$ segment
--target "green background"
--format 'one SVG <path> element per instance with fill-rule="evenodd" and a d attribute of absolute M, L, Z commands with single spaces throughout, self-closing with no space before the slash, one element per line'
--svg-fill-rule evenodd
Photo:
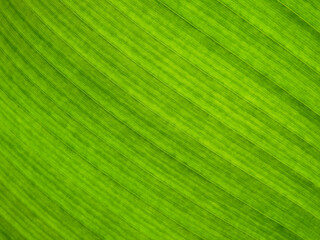
<path fill-rule="evenodd" d="M 222 240 L 226 239 L 287 240 L 295 239 L 320 240 L 320 2 L 316 0 L 109 0 L 0 0 L 0 239 L 97 239 Z"/>

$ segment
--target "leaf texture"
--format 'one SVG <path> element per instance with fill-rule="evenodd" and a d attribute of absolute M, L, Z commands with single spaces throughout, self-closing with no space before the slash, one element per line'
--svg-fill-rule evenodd
<path fill-rule="evenodd" d="M 320 240 L 320 2 L 313 0 L 194 0 L 190 1 L 168 0 L 0 0 L 0 239 L 157 239 L 166 240 L 185 239 L 222 240 L 226 239 L 287 240 L 291 239 L 308 240 Z"/>

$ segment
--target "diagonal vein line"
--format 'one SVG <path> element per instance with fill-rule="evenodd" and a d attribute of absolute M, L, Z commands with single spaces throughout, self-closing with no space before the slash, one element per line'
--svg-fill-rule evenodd
<path fill-rule="evenodd" d="M 3 217 L 6 215 L 12 218 L 17 218 L 17 215 L 15 214 L 20 213 L 23 217 L 27 218 L 32 224 L 32 221 L 29 216 L 20 209 L 16 208 L 12 211 L 14 211 L 14 213 L 6 208 L 6 206 L 2 207 L 1 205 L 0 210 L 2 210 L 1 213 L 5 212 L 5 214 L 1 214 L 0 216 Z M 26 204 L 19 198 L 2 182 L 0 182 L 0 188 L 1 190 L 4 188 L 9 192 L 17 199 L 14 200 L 18 200 L 21 204 L 21 205 L 25 206 Z M 18 221 L 15 221 L 15 223 L 20 227 L 18 228 L 23 228 L 28 234 L 30 236 L 35 237 L 34 231 L 32 231 L 25 229 L 23 225 Z M 16 230 L 26 238 L 22 238 L 24 239 L 28 239 L 22 232 L 15 227 L 15 231 Z M 12 203 L 12 199 L 5 196 L 3 196 L 7 202 L 11 201 Z M 39 215 L 37 214 L 29 208 L 27 209 L 33 214 L 37 216 Z M 40 228 L 40 233 L 42 233 L 41 235 L 43 235 L 43 230 L 41 229 Z M 0 152 L 0 156 L 3 156 L 3 153 Z M 36 233 L 37 233 L 39 237 L 39 229 Z M 46 223 L 44 224 L 47 226 L 48 226 Z M 3 169 L 1 168 L 0 168 L 1 171 Z M 8 175 L 5 173 L 4 171 L 5 175 Z M 3 219 L 0 220 L 3 221 Z"/>
<path fill-rule="evenodd" d="M 174 191 L 178 194 L 187 199 L 193 203 L 211 214 L 216 217 L 212 212 L 202 207 L 190 199 L 185 196 L 181 193 L 177 191 L 173 188 L 168 185 L 161 180 L 156 177 L 148 171 L 141 167 L 142 166 L 137 165 L 130 159 L 124 155 L 116 149 L 107 143 L 106 142 L 105 140 L 98 136 L 93 132 L 89 129 L 83 124 L 78 121 L 69 114 L 62 109 L 57 103 L 55 103 L 53 99 L 52 99 L 44 92 L 42 90 L 39 86 L 32 82 L 47 98 L 55 104 L 56 104 L 59 109 L 68 116 L 74 121 L 78 123 L 79 125 L 83 127 L 89 132 L 106 145 L 116 151 L 116 152 L 127 160 L 133 163 L 134 165 L 142 170 L 148 174 Z M 30 79 L 25 74 L 21 72 L 26 79 L 31 82 Z M 97 168 L 96 170 L 100 171 L 101 173 L 101 170 Z M 20 72 L 21 70 L 21 69 L 16 66 L 17 67 Z M 206 180 L 202 175 L 199 175 Z M 67 99 L 71 100 L 70 98 Z M 14 64 L 13 61 L 12 64 Z M 88 114 L 87 111 L 86 114 Z M 103 126 L 104 128 L 106 127 L 104 126 Z"/>
<path fill-rule="evenodd" d="M 293 98 L 295 99 L 307 108 L 320 117 L 320 114 L 316 112 L 304 103 L 290 93 L 286 90 L 281 87 L 275 82 L 266 76 L 260 71 L 255 68 L 255 67 L 238 56 L 230 50 L 223 46 L 215 39 L 206 33 L 204 32 L 194 25 L 188 20 L 176 12 L 170 7 L 164 3 L 159 0 L 154 0 L 158 2 L 166 8 L 171 12 L 184 21 L 189 25 L 199 32 L 205 35 L 206 37 L 214 42 L 231 54 L 237 58 L 242 62 L 247 65 L 252 69 L 254 70 L 260 75 L 267 79 L 268 79 L 274 84 L 285 92 Z"/>
<path fill-rule="evenodd" d="M 192 101 L 178 93 L 173 89 L 171 88 L 178 95 L 185 99 L 189 102 L 194 105 L 202 111 L 208 114 L 209 115 L 214 119 L 226 127 L 231 130 L 239 136 L 245 139 L 252 144 L 263 151 L 268 155 L 276 159 L 280 162 L 285 165 L 289 168 L 291 169 L 288 165 L 285 164 L 274 156 L 265 150 L 258 146 L 250 140 L 247 138 L 243 136 L 235 130 L 224 123 L 220 121 L 210 113 L 203 109 Z M 126 55 L 119 49 L 106 40 L 105 38 L 98 33 L 101 37 L 113 47 L 126 57 L 131 61 L 141 68 L 147 73 L 165 85 L 170 88 L 171 87 L 164 83 L 156 77 L 151 73 L 138 64 Z M 299 173 L 292 169 L 296 173 L 300 176 L 312 182 L 312 181 L 300 173 Z M 104 75 L 106 75 L 90 63 L 88 64 L 90 64 L 101 73 Z M 156 113 L 146 106 L 149 110 L 158 115 L 157 113 Z M 78 53 L 81 56 L 87 61 L 82 54 Z M 116 84 L 114 85 L 118 86 L 120 89 L 124 90 Z M 315 148 L 317 151 L 318 149 L 311 145 L 311 147 Z M 83 21 L 78 15 L 74 13 L 79 18 Z M 73 50 L 73 47 L 69 45 L 69 48 L 70 46 Z M 139 102 L 145 106 L 144 104 L 139 101 Z M 87 25 L 85 22 L 83 24 Z M 92 29 L 89 25 L 88 27 Z M 311 144 L 306 143 L 309 145 Z M 132 96 L 131 96 L 131 97 L 135 98 Z M 160 117 L 164 118 L 161 116 L 160 116 Z"/>
<path fill-rule="evenodd" d="M 43 191 L 41 187 L 40 187 L 29 177 L 18 167 L 14 164 L 10 162 L 8 163 L 11 165 L 27 179 L 34 185 L 37 186 L 37 189 L 50 199 L 47 194 Z M 131 227 L 142 235 L 146 237 L 148 237 L 141 232 L 131 225 L 127 223 L 128 222 L 121 217 L 120 217 L 111 210 L 109 209 L 107 209 L 107 210 L 129 226 Z M 85 226 L 76 218 L 75 218 L 72 216 L 67 212 L 66 213 L 73 218 L 83 226 L 89 231 L 95 235 L 97 236 L 96 233 L 92 232 L 92 230 Z M 10 131 L 12 135 L 13 135 L 17 138 L 14 138 L 19 141 L 21 143 L 26 146 L 26 145 L 16 134 L 11 131 Z M 30 114 L 26 114 L 30 117 L 46 131 L 46 129 L 44 129 L 42 125 L 40 125 L 38 121 L 33 118 Z M 50 132 L 48 132 L 48 133 L 59 141 L 59 137 L 58 139 L 55 135 L 50 134 Z M 103 174 L 103 173 L 95 168 L 95 169 Z M 17 102 L 14 102 L 18 107 Z M 68 154 L 68 158 L 72 159 L 71 158 Z M 85 192 L 86 191 L 81 188 L 83 192 L 84 191 Z M 52 202 L 54 202 L 57 204 L 59 204 L 55 201 Z M 26 113 L 27 113 L 24 109 L 23 111 Z M 103 239 L 100 237 L 99 235 L 99 239 Z M 7 94 L 6 96 L 9 98 L 9 97 Z M 42 169 L 46 170 L 42 167 Z M 19 107 L 22 109 L 24 108 Z M 62 144 L 64 145 L 63 141 Z M 13 100 L 11 99 L 10 99 L 11 101 Z"/>
<path fill-rule="evenodd" d="M 116 150 L 116 151 L 124 157 L 129 161 L 130 161 L 139 168 L 167 186 L 173 190 L 178 194 L 189 200 L 196 205 L 208 212 L 212 213 L 212 212 L 208 210 L 197 204 L 180 192 L 176 191 L 176 190 L 165 183 L 161 180 L 156 177 L 148 171 L 138 165 L 137 165 L 130 159 L 129 159 Z M 211 184 L 215 185 L 216 186 L 220 189 L 249 207 L 253 209 L 261 214 L 265 217 L 273 221 L 282 226 L 282 224 L 277 221 L 272 219 L 260 212 L 260 211 L 249 205 L 227 191 L 223 188 L 207 179 L 200 173 L 199 173 L 195 170 L 197 174 Z M 100 140 L 110 147 L 114 149 L 113 147 L 108 144 L 85 126 L 74 119 L 74 121 L 78 122 L 80 125 L 84 126 L 87 130 L 93 134 Z M 61 110 L 66 113 L 65 114 L 69 115 L 62 109 Z M 27 77 L 25 78 L 29 79 L 29 81 L 31 80 Z M 43 94 L 47 95 L 46 93 Z M 50 98 L 49 96 L 46 97 Z M 71 115 L 70 118 L 72 118 Z"/>
<path fill-rule="evenodd" d="M 98 105 L 104 109 L 108 114 L 110 114 L 116 119 L 120 122 L 125 125 L 132 131 L 139 135 L 139 136 L 147 141 L 155 147 L 161 151 L 165 154 L 174 159 L 173 157 L 162 149 L 161 149 L 156 145 L 148 139 L 143 136 L 130 127 L 122 121 L 115 116 L 109 112 L 103 107 L 93 99 L 87 95 L 88 94 L 79 88 L 74 84 L 72 84 L 84 93 L 88 98 L 92 100 Z M 235 227 L 231 224 L 225 220 L 215 215 L 214 216 L 218 218 L 222 221 L 233 227 L 239 231 L 240 231 L 249 236 L 248 234 L 239 229 Z M 211 182 L 200 174 L 186 165 L 182 164 L 185 166 L 191 171 L 203 178 L 205 178 L 206 181 Z M 160 212 L 158 212 L 173 221 L 177 224 L 188 231 L 191 231 L 182 226 L 178 223 L 167 216 Z M 56 71 L 58 71 L 61 75 L 61 72 L 56 69 Z M 153 208 L 153 207 L 148 204 L 149 206 Z M 55 68 L 53 65 L 51 66 L 54 68 Z M 64 78 L 68 79 L 64 76 L 63 74 Z M 196 234 L 191 232 L 191 233 L 196 235 Z M 145 202 L 141 200 L 142 199 L 139 199 L 143 202 Z M 176 160 L 179 162 L 181 161 Z M 157 211 L 159 210 L 154 209 Z M 48 64 L 52 65 L 49 63 L 48 63 Z M 130 190 L 129 193 L 131 193 Z M 93 166 L 91 163 L 90 164 Z M 125 189 L 127 190 L 126 187 Z M 289 229 L 288 231 L 290 231 Z"/>
<path fill-rule="evenodd" d="M 200 175 L 202 178 L 205 178 L 205 180 L 211 183 L 209 180 L 204 177 L 205 176 Z M 188 168 L 192 171 L 195 171 L 192 169 L 190 169 L 190 167 Z M 198 176 L 199 174 L 200 173 L 195 172 Z M 153 143 L 150 144 L 155 145 Z M 167 155 L 169 154 L 165 152 Z M 150 142 L 148 139 L 147 140 Z M 179 162 L 178 159 L 177 161 Z M 133 131 L 134 131 L 134 130 L 133 129 Z M 157 146 L 156 145 L 156 147 L 157 147 Z M 170 155 L 170 157 L 171 157 L 171 156 Z M 212 182 L 212 184 L 213 184 L 213 183 Z M 290 230 L 289 229 L 289 231 L 290 231 Z"/>
<path fill-rule="evenodd" d="M 63 212 L 69 216 L 75 221 L 79 223 L 80 225 L 86 229 L 92 234 L 99 239 L 103 239 L 86 226 L 80 220 L 76 218 L 59 203 L 60 202 L 55 201 L 46 194 L 41 188 L 37 188 L 45 197 L 49 199 L 60 208 Z M 32 179 L 28 177 L 18 168 L 14 165 L 14 166 L 20 174 L 27 178 L 32 185 L 37 186 L 37 184 Z M 80 236 L 74 230 L 70 230 L 72 233 L 80 239 Z M 43 209 L 49 214 L 50 214 L 47 209 L 42 206 Z M 19 139 L 17 135 L 13 134 L 16 138 L 14 139 Z M 56 217 L 53 217 L 53 218 L 58 221 L 60 220 Z M 30 196 L 27 192 L 25 193 Z M 13 165 L 11 162 L 9 163 L 12 165 Z M 41 206 L 39 203 L 37 204 Z M 3 138 L 0 139 L 3 140 Z M 50 216 L 52 217 L 52 215 Z"/>
<path fill-rule="evenodd" d="M 320 34 L 320 32 L 311 24 L 301 16 L 295 12 L 292 8 L 289 7 L 281 1 L 279 0 L 274 0 L 277 2 L 282 5 L 291 12 L 295 14 L 300 20 L 304 22 L 316 32 L 318 33 L 316 34 Z"/>
<path fill-rule="evenodd" d="M 320 219 L 318 218 L 310 212 L 304 208 L 299 204 L 298 204 L 291 200 L 286 197 L 289 200 L 312 215 L 313 215 L 315 218 Z M 162 151 L 166 152 L 161 148 L 160 148 L 151 141 L 143 136 L 141 137 L 145 139 L 149 142 L 156 147 Z M 69 45 L 69 47 L 73 49 L 74 51 L 78 53 L 78 55 L 83 57 L 83 56 Z M 218 154 L 214 152 L 210 149 L 209 149 L 205 146 L 204 147 L 206 148 L 210 151 L 214 153 L 215 155 L 219 156 Z M 237 167 L 243 171 L 240 167 L 233 165 L 236 167 Z M 276 191 L 276 192 L 278 192 L 280 195 L 285 196 L 280 193 L 280 192 Z M 89 61 L 88 63 L 91 65 L 91 64 Z M 100 72 L 98 69 L 96 70 Z M 85 57 L 84 60 L 86 61 Z M 106 74 L 101 73 L 104 75 Z M 108 76 L 105 77 L 109 78 Z M 202 145 L 201 143 L 198 144 Z M 300 175 L 299 173 L 296 174 Z M 261 180 L 256 179 L 259 181 Z M 267 186 L 269 185 L 264 184 Z M 62 41 L 64 41 L 63 38 Z M 93 66 L 94 68 L 96 67 L 94 66 Z M 248 175 L 252 176 L 249 174 L 248 174 Z M 275 190 L 271 188 L 273 190 L 274 190 L 275 192 Z M 50 29 L 49 26 L 48 28 Z M 119 88 L 121 89 L 120 86 Z M 139 133 L 138 134 L 141 136 Z M 221 155 L 220 157 L 222 158 Z M 228 159 L 227 161 L 229 162 Z M 303 177 L 302 174 L 301 176 Z M 151 109 L 150 111 L 152 111 Z M 135 131 L 134 129 L 133 131 Z"/>
<path fill-rule="evenodd" d="M 30 205 L 28 204 L 20 198 L 7 187 L 4 184 L 0 183 L 2 186 L 14 196 L 15 196 L 17 200 L 33 214 L 39 218 L 40 218 L 42 219 L 42 223 L 47 227 L 47 231 L 49 229 L 54 233 L 52 234 L 57 235 L 63 239 L 60 233 L 46 222 L 43 217 L 41 218 L 41 213 L 40 211 L 35 211 L 33 208 L 33 210 L 26 206 Z M 36 224 L 33 222 L 33 218 L 28 214 L 27 214 L 19 208 L 16 208 L 14 209 L 28 219 L 29 223 Z M 45 230 L 44 229 L 40 229 L 38 228 L 39 231 L 45 234 L 46 234 Z M 7 173 L 0 168 L 3 171 L 0 171 L 6 175 L 7 175 Z M 7 214 L 10 216 L 12 216 L 11 212 L 10 214 L 7 210 Z M 33 232 L 31 232 L 29 231 L 30 234 L 34 235 Z M 3 140 L 5 139 L 1 138 L 2 141 L 5 141 Z M 5 196 L 4 196 L 5 198 L 7 197 Z M 20 226 L 22 225 L 20 224 L 19 224 Z M 9 199 L 8 200 L 9 202 Z"/>
<path fill-rule="evenodd" d="M 5 210 L 4 208 L 0 207 L 0 233 L 2 232 L 3 234 L 8 235 L 8 234 L 8 233 L 3 232 L 4 225 L 9 225 L 10 228 L 14 229 L 15 235 L 17 235 L 21 237 L 22 238 L 26 238 L 26 236 L 22 233 L 23 232 L 11 223 L 5 218 L 4 214 L 2 214 Z M 6 187 L 3 181 L 0 181 L 0 185 L 2 185 L 5 189 Z M 13 216 L 11 214 L 7 214 L 12 218 Z M 10 239 L 9 236 L 8 236 L 8 239 Z"/>
<path fill-rule="evenodd" d="M 308 63 L 303 60 L 289 49 L 285 46 L 279 41 L 275 39 L 270 35 L 269 35 L 261 29 L 255 25 L 253 24 L 243 16 L 242 16 L 229 6 L 220 0 L 214 0 L 226 8 L 235 15 L 237 16 L 253 27 L 276 44 L 286 51 L 291 55 L 297 59 L 308 68 L 318 75 L 319 76 L 320 76 L 320 72 L 315 68 Z M 280 2 L 277 0 L 276 0 L 276 1 Z M 317 83 L 316 81 L 315 83 Z"/>
<path fill-rule="evenodd" d="M 181 95 L 175 91 L 173 90 L 178 95 L 182 97 L 192 104 L 199 108 L 199 109 L 203 111 L 219 122 L 225 126 L 229 129 L 236 133 L 236 134 L 250 142 L 252 144 L 256 146 L 263 151 L 274 158 L 275 158 L 280 162 L 285 165 L 289 168 L 291 169 L 288 165 L 285 164 L 274 156 L 267 152 L 266 151 L 255 144 L 250 140 L 243 136 L 233 129 L 217 119 L 212 115 L 203 109 L 187 98 Z M 157 80 L 170 88 L 171 87 L 167 85 L 157 78 L 151 73 L 146 70 L 141 66 L 127 56 L 120 50 L 109 42 L 102 36 L 98 33 L 101 37 L 105 39 L 105 41 L 106 41 L 123 55 L 127 57 L 128 59 L 134 63 L 139 67 L 143 69 Z M 303 175 L 302 174 L 297 172 L 292 169 L 292 170 L 298 174 L 300 176 L 306 179 L 308 179 L 308 181 L 312 181 Z M 96 68 L 100 73 L 101 71 L 94 66 L 92 67 Z M 147 107 L 149 110 L 153 112 L 150 108 Z M 84 56 L 79 53 L 78 54 L 83 57 Z M 311 145 L 313 147 L 317 150 L 318 149 Z M 122 88 L 118 86 L 119 88 L 123 90 Z M 141 101 L 138 101 L 142 104 L 144 104 L 140 102 Z M 78 16 L 80 19 L 80 20 L 82 19 Z M 154 112 L 154 113 L 158 115 L 158 114 Z M 88 25 L 85 23 L 84 23 L 84 24 Z M 72 48 L 70 45 L 69 46 Z"/>
<path fill-rule="evenodd" d="M 40 126 L 49 134 L 55 138 L 60 142 L 68 149 L 75 154 L 85 162 L 92 166 L 94 169 L 102 174 L 113 182 L 118 186 L 127 192 L 131 195 L 139 200 L 148 206 L 175 223 L 186 230 L 187 231 L 194 235 L 196 235 L 186 228 L 178 223 L 174 220 L 165 215 L 154 208 L 148 203 L 144 201 L 137 195 L 128 190 L 125 186 L 120 183 L 108 174 L 102 171 L 94 164 L 85 157 L 83 156 L 78 152 L 73 149 L 70 145 L 66 143 L 59 137 L 54 133 L 42 124 L 35 118 L 30 114 L 28 110 L 27 110 L 10 97 L 9 95 L 1 90 L 15 105 L 16 105 L 21 109 L 32 119 Z M 136 227 L 126 221 L 125 219 L 118 215 L 114 213 L 109 209 L 107 209 L 120 219 L 128 225 L 130 226 L 138 232 L 143 235 L 145 234 L 141 232 L 136 228 Z"/>
<path fill-rule="evenodd" d="M 83 224 L 82 221 L 81 221 L 73 216 L 70 212 L 65 209 L 60 203 L 55 201 L 51 198 L 41 189 L 39 189 L 40 192 L 52 202 L 56 204 L 62 211 L 68 215 L 74 220 L 77 222 L 91 233 L 100 239 L 102 238 L 97 235 L 97 234 Z M 20 138 L 12 132 L 11 133 L 15 135 L 15 139 L 20 141 Z M 32 181 L 32 185 L 36 185 L 36 183 L 32 180 L 28 178 L 31 183 Z M 76 232 L 72 231 L 77 237 L 80 237 Z M 4 54 L 5 56 L 5 54 L 0 47 L 0 52 Z M 55 218 L 58 222 L 58 218 L 56 217 Z M 2 71 L 1 67 L 0 65 L 0 68 Z M 19 71 L 21 70 L 19 69 L 18 69 Z M 2 137 L 1 139 L 3 140 Z M 20 173 L 20 168 L 19 171 Z M 4 134 L 3 132 L 2 134 Z M 11 62 L 11 59 L 10 60 Z"/>
<path fill-rule="evenodd" d="M 219 218 L 221 221 L 225 222 L 233 227 L 234 227 L 233 225 L 227 222 L 219 217 L 215 215 L 210 211 L 206 209 L 205 209 L 192 201 L 192 200 L 187 198 L 187 199 L 193 203 L 206 211 L 207 211 L 215 217 Z M 186 167 L 191 171 L 198 175 L 205 180 L 210 183 L 211 183 L 210 181 L 203 176 L 186 165 L 177 160 L 177 161 Z M 130 130 L 134 132 L 146 140 L 157 148 L 159 148 L 151 142 L 143 136 L 142 136 L 134 130 L 127 126 Z M 175 160 L 176 160 L 176 159 L 166 152 L 164 152 L 166 155 Z M 113 115 L 111 115 L 123 124 L 126 125 L 125 123 L 118 119 Z M 96 169 L 97 170 L 101 172 L 102 171 L 95 167 Z M 90 161 L 85 161 L 87 162 L 91 165 Z M 91 98 L 85 93 L 90 100 Z M 109 114 L 110 114 L 106 109 L 105 111 Z M 173 190 L 179 194 L 174 188 Z M 238 230 L 242 232 L 243 231 L 236 228 Z M 186 197 L 181 194 L 184 198 L 186 198 Z M 169 218 L 171 220 L 175 222 L 175 221 Z M 147 171 L 143 169 L 143 170 L 147 172 Z M 168 187 L 169 187 L 172 189 L 169 185 Z M 159 213 L 163 215 L 161 212 Z M 181 227 L 182 227 L 185 229 L 182 225 Z M 40 125 L 43 127 L 45 126 Z M 100 139 L 102 138 L 97 137 Z M 164 150 L 159 149 L 162 151 Z M 105 174 L 107 173 L 102 172 Z M 214 183 L 211 184 L 215 185 Z M 163 216 L 167 217 L 166 215 Z M 179 223 L 176 224 L 180 225 Z M 185 230 L 189 231 L 188 229 Z M 106 145 L 110 146 L 107 144 L 106 144 Z M 130 190 L 129 193 L 131 193 Z M 100 104 L 99 106 L 101 107 Z M 120 154 L 122 155 L 121 152 Z M 218 187 L 220 188 L 219 185 Z M 156 208 L 155 210 L 157 211 Z M 247 235 L 246 232 L 245 234 Z M 56 136 L 55 134 L 54 136 Z M 107 176 L 109 176 L 108 174 Z M 151 205 L 150 207 L 152 207 Z"/>
<path fill-rule="evenodd" d="M 133 20 L 122 12 L 115 6 L 111 3 L 107 2 L 112 6 L 121 14 L 125 17 L 126 17 L 133 23 L 143 31 L 146 33 L 158 42 L 183 59 L 191 65 L 203 73 L 211 79 L 219 81 L 220 85 L 231 92 L 235 95 L 242 99 L 251 106 L 253 107 L 264 114 L 273 121 L 284 128 L 285 129 L 296 136 L 301 140 L 316 150 L 320 152 L 320 149 L 315 145 L 302 138 L 301 136 L 294 132 L 274 118 L 261 108 L 257 106 L 253 103 L 242 96 L 236 92 L 229 88 L 219 80 L 213 78 L 213 76 L 209 73 L 198 67 L 185 58 L 174 50 L 158 39 L 153 35 L 145 30 L 142 26 L 139 25 Z M 170 88 L 170 86 L 164 83 L 153 75 L 153 74 L 149 72 L 143 68 L 127 56 L 120 50 L 112 45 L 110 46 L 112 46 L 116 49 L 124 56 L 141 68 L 150 75 L 157 79 L 157 80 L 165 85 Z M 183 96 L 178 93 L 177 94 L 179 95 L 183 97 Z M 200 109 L 204 112 L 206 110 Z M 98 51 L 97 54 L 99 54 Z"/>

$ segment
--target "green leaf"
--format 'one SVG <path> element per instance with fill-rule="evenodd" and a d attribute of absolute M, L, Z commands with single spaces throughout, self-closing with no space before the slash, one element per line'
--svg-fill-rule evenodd
<path fill-rule="evenodd" d="M 316 240 L 320 238 L 320 2 L 313 0 L 195 0 L 189 1 L 167 0 L 0 0 L 0 239 L 101 239 L 222 240 L 226 239 L 285 240 L 293 239 Z"/>

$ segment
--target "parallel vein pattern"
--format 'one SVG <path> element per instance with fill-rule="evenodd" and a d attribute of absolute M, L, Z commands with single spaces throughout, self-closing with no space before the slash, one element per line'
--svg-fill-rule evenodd
<path fill-rule="evenodd" d="M 313 240 L 320 239 L 320 80 L 320 3 L 314 0 L 212 0 L 175 1 L 171 0 L 53 0 L 0 0 L 0 215 L 0 239 L 200 239 Z"/>

